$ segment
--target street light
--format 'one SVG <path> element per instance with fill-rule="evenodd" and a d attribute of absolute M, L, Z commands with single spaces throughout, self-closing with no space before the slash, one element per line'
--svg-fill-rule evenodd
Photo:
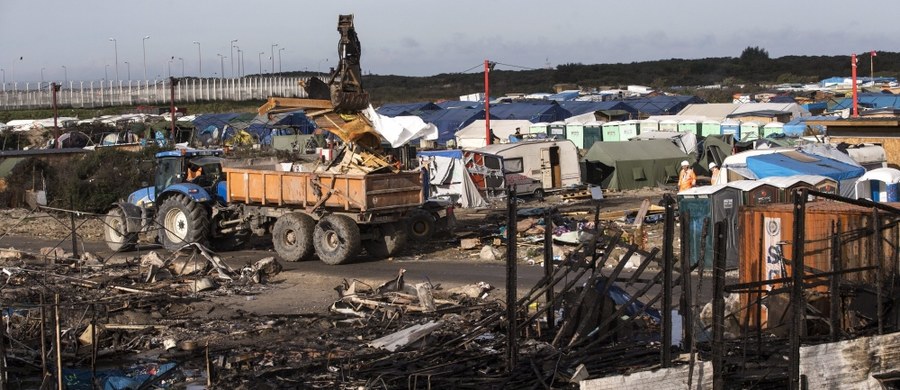
<path fill-rule="evenodd" d="M 67 67 L 64 65 L 60 66 L 63 68 L 64 72 L 64 79 L 66 83 L 68 83 L 67 72 Z"/>
<path fill-rule="evenodd" d="M 184 78 L 185 72 L 184 59 L 181 57 L 177 58 L 181 61 L 182 70 L 181 75 L 182 78 Z"/>
<path fill-rule="evenodd" d="M 146 48 L 145 41 L 150 38 L 149 34 L 142 39 L 143 52 L 144 72 L 144 79 L 147 80 L 147 72 L 146 53 Z"/>
<path fill-rule="evenodd" d="M 279 73 L 282 73 L 282 57 L 281 52 L 286 49 L 282 47 L 283 48 L 280 48 L 278 53 L 279 67 Z"/>
<path fill-rule="evenodd" d="M 127 78 L 129 82 L 131 80 L 130 73 L 130 63 L 128 61 L 124 61 L 127 67 Z"/>
<path fill-rule="evenodd" d="M 115 63 L 115 70 L 116 80 L 118 83 L 119 79 L 118 67 L 117 50 L 117 41 L 116 39 L 112 37 L 108 40 L 114 42 Z"/>
<path fill-rule="evenodd" d="M 279 44 L 275 43 L 271 45 L 271 54 L 270 52 L 271 58 L 271 69 L 270 74 L 274 73 L 274 48 L 278 46 L 278 45 Z"/>
<path fill-rule="evenodd" d="M 223 56 L 222 54 L 217 53 L 217 56 L 220 57 L 220 73 L 222 78 L 224 78 L 224 58 L 227 58 L 227 56 Z"/>
<path fill-rule="evenodd" d="M 234 43 L 239 41 L 236 39 L 230 41 L 230 52 L 231 74 L 233 78 L 235 74 L 234 69 L 234 50 L 235 46 Z"/>
<path fill-rule="evenodd" d="M 196 41 L 192 42 L 198 46 L 198 77 L 202 77 L 202 62 L 201 49 L 200 42 Z"/>
<path fill-rule="evenodd" d="M 262 70 L 261 63 L 262 59 L 261 56 L 265 53 L 263 52 L 259 52 L 258 56 L 259 66 L 259 73 L 260 77 L 262 74 Z"/>

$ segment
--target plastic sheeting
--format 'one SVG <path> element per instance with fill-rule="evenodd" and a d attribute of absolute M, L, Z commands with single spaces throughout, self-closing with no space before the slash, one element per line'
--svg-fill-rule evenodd
<path fill-rule="evenodd" d="M 464 208 L 486 207 L 488 204 L 472 180 L 462 159 L 463 155 L 459 150 L 431 152 L 418 153 L 419 158 L 425 160 L 423 165 L 427 165 L 429 172 L 429 182 L 431 190 L 430 197 L 436 197 L 447 196 L 452 198 Z"/>
<path fill-rule="evenodd" d="M 415 116 L 403 116 L 389 117 L 378 114 L 371 105 L 362 112 L 372 124 L 375 130 L 379 133 L 390 143 L 392 147 L 399 147 L 414 139 L 421 138 L 428 140 L 438 140 L 438 128 L 434 124 L 426 123 L 420 118 Z"/>

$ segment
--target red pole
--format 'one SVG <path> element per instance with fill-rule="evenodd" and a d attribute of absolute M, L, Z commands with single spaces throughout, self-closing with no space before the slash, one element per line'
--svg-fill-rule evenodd
<path fill-rule="evenodd" d="M 857 58 L 855 53 L 851 55 L 851 64 L 852 72 L 851 76 L 852 80 L 852 117 L 857 118 L 858 116 L 858 102 L 857 79 Z"/>
<path fill-rule="evenodd" d="M 486 145 L 490 145 L 492 142 L 490 122 L 490 111 L 489 100 L 490 102 L 489 93 L 489 76 L 490 68 L 489 61 L 485 59 L 484 64 L 484 82 L 485 94 L 484 98 L 485 116 L 485 123 Z"/>

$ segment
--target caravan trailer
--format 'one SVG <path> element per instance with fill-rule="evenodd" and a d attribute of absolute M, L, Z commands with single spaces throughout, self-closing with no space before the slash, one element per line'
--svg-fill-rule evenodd
<path fill-rule="evenodd" d="M 500 157 L 502 162 L 506 185 L 516 185 L 516 194 L 534 194 L 541 197 L 544 193 L 571 187 L 576 187 L 582 184 L 578 149 L 571 140 L 555 140 L 551 141 L 537 140 L 503 144 L 497 144 L 465 152 L 467 155 L 476 154 Z"/>

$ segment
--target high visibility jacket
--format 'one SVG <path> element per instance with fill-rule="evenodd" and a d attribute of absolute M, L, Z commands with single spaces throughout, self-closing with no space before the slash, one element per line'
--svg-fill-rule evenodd
<path fill-rule="evenodd" d="M 691 188 L 695 186 L 696 182 L 696 176 L 694 172 L 691 168 L 687 168 L 689 169 L 682 170 L 679 175 L 679 183 L 678 181 L 679 192 L 684 191 Z"/>

